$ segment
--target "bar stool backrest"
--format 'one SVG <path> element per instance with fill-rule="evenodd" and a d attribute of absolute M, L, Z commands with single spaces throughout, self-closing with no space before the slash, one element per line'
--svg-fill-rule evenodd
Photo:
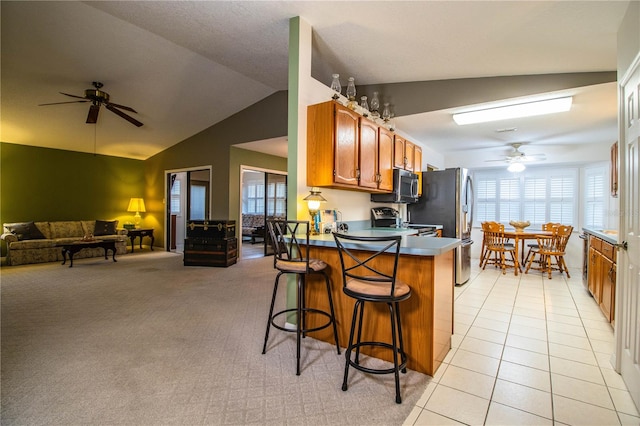
<path fill-rule="evenodd" d="M 308 221 L 298 221 L 279 219 L 268 219 L 267 225 L 270 236 L 271 244 L 274 251 L 274 267 L 278 268 L 278 263 L 286 263 L 289 267 L 293 264 L 298 264 L 298 268 L 302 268 L 301 273 L 309 272 L 309 240 L 310 230 Z"/>
<path fill-rule="evenodd" d="M 353 279 L 373 284 L 390 284 L 390 293 L 385 297 L 393 297 L 395 290 L 396 279 L 400 249 L 401 236 L 395 235 L 379 237 L 365 237 L 334 233 L 334 238 L 336 242 L 343 272 L 343 287 L 346 287 L 348 280 Z M 392 268 L 388 268 L 389 260 L 379 259 L 385 253 L 395 255 Z"/>

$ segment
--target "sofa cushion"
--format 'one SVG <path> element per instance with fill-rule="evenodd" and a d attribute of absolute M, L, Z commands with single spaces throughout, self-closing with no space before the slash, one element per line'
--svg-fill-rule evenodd
<path fill-rule="evenodd" d="M 7 230 L 17 236 L 19 241 L 26 240 L 46 239 L 45 235 L 39 230 L 33 222 L 23 222 L 21 223 L 13 223 L 4 225 Z"/>
<path fill-rule="evenodd" d="M 45 239 L 33 239 L 29 240 L 25 240 L 23 241 L 11 242 L 8 247 L 12 250 L 21 250 L 34 249 L 49 248 L 56 247 L 57 244 L 55 240 Z"/>
<path fill-rule="evenodd" d="M 51 238 L 53 239 L 73 237 L 80 237 L 84 236 L 84 232 L 80 221 L 56 221 L 49 223 L 51 232 Z"/>
<path fill-rule="evenodd" d="M 118 221 L 117 220 L 111 221 L 96 220 L 93 235 L 95 236 L 112 235 L 116 235 L 116 229 Z"/>

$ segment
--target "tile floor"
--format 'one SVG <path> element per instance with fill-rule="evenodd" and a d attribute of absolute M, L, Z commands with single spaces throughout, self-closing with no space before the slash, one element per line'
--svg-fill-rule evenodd
<path fill-rule="evenodd" d="M 512 272 L 504 275 L 490 267 L 481 272 L 475 264 L 470 282 L 455 289 L 455 333 L 452 339 L 452 349 L 407 419 L 404 425 L 517 425 L 640 425 L 640 416 L 621 377 L 613 369 L 610 362 L 614 341 L 613 329 L 605 320 L 594 300 L 583 287 L 580 269 L 570 269 L 572 279 L 555 272 L 550 281 L 538 272 L 514 276 Z"/>

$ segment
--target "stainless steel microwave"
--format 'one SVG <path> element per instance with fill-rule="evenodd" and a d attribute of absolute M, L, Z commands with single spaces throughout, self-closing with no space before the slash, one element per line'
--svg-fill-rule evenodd
<path fill-rule="evenodd" d="M 380 194 L 371 194 L 371 201 L 374 202 L 397 203 L 414 203 L 418 201 L 418 175 L 409 171 L 401 169 L 393 169 L 393 189 L 392 193 Z"/>

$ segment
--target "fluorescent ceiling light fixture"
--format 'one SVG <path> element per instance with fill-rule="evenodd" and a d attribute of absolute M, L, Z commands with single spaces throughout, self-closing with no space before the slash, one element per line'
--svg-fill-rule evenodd
<path fill-rule="evenodd" d="M 524 171 L 526 169 L 525 165 L 519 162 L 515 162 L 511 164 L 510 164 L 507 169 L 510 172 L 515 172 L 515 173 Z"/>
<path fill-rule="evenodd" d="M 537 101 L 486 109 L 453 114 L 453 119 L 458 125 L 462 125 L 502 120 L 514 118 L 534 116 L 567 111 L 571 108 L 572 101 L 572 97 L 565 97 L 547 100 Z"/>

